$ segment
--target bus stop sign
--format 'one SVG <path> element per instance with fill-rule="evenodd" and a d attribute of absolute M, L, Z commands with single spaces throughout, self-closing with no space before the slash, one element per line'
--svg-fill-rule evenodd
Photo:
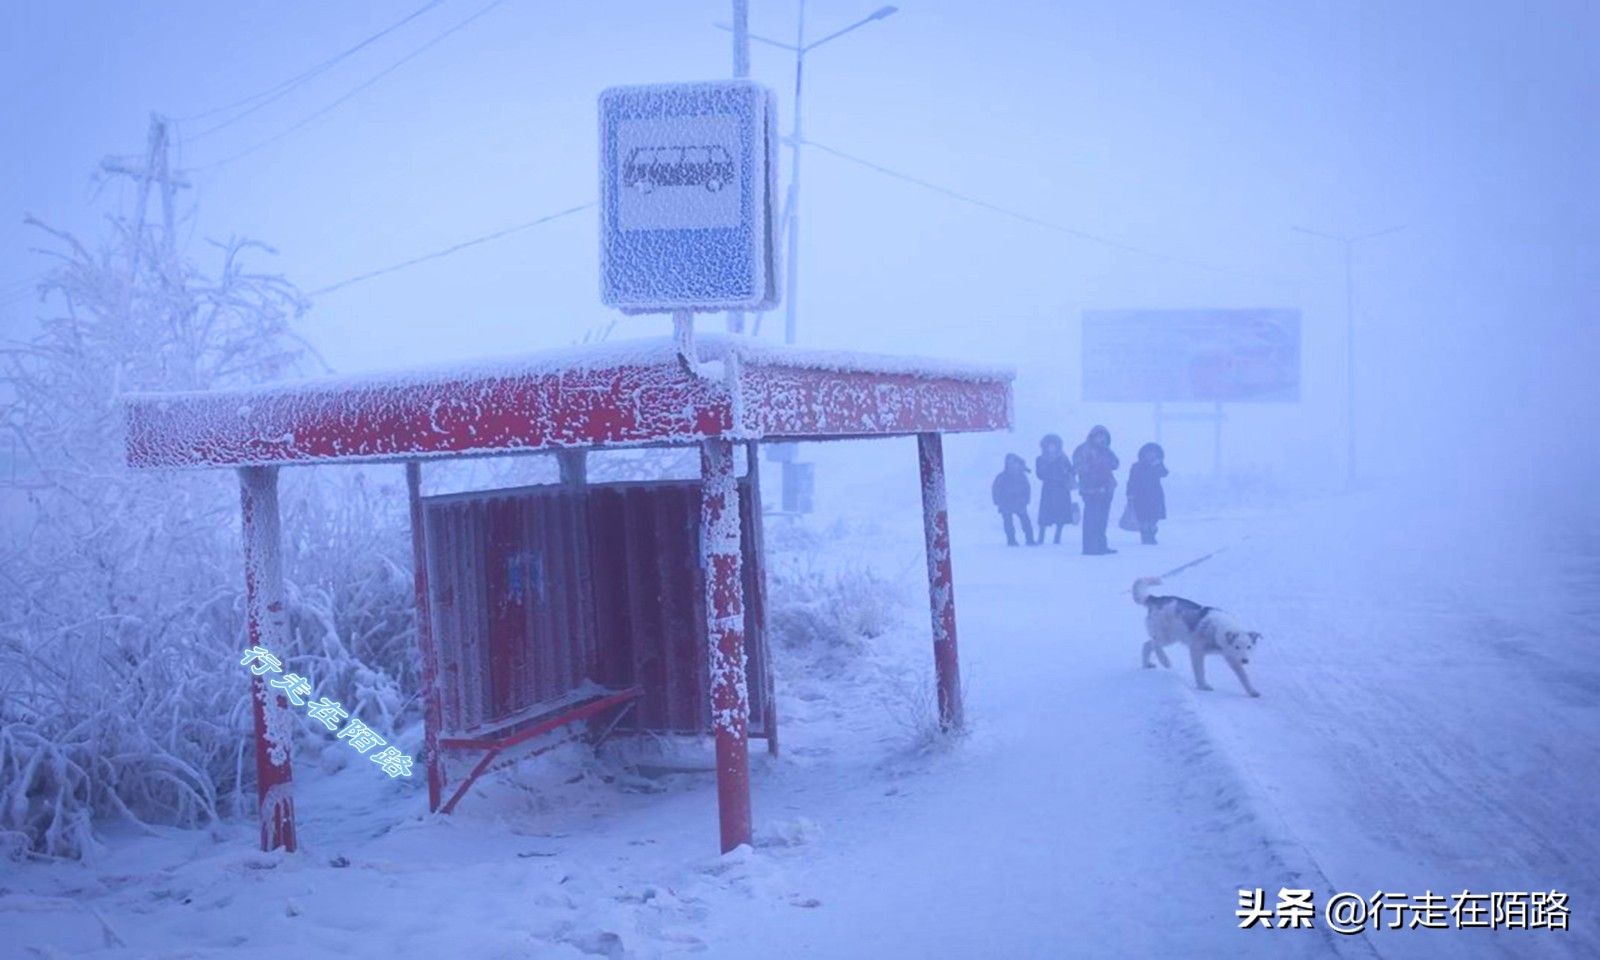
<path fill-rule="evenodd" d="M 775 261 L 775 97 L 769 89 L 747 80 L 613 87 L 600 95 L 601 239 L 601 302 L 629 313 L 771 309 L 778 301 Z"/>

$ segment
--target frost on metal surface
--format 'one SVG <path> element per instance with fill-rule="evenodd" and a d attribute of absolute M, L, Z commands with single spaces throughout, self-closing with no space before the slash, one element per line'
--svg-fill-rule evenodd
<path fill-rule="evenodd" d="M 1003 429 L 1010 426 L 1010 385 L 999 380 L 938 379 L 902 373 L 866 373 L 842 370 L 822 372 L 804 368 L 756 367 L 745 372 L 746 394 L 760 399 L 750 405 L 753 432 L 762 437 L 793 438 L 903 435 L 930 431 L 951 432 Z"/>
<path fill-rule="evenodd" d="M 705 445 L 701 533 L 708 623 L 709 669 L 713 731 L 744 734 L 748 720 L 746 677 L 747 664 L 744 646 L 744 605 L 741 568 L 741 529 L 738 497 L 733 469 L 731 445 L 724 441 L 711 441 Z"/>
<path fill-rule="evenodd" d="M 746 80 L 613 87 L 599 96 L 600 224 L 600 294 L 602 302 L 630 313 L 676 310 L 769 309 L 777 303 L 775 194 L 775 99 L 770 89 Z"/>
<path fill-rule="evenodd" d="M 937 433 L 919 435 L 918 444 L 932 631 L 937 679 L 940 728 L 947 730 L 960 729 L 964 724 L 956 632 L 956 622 L 948 516 L 941 437 Z"/>
<path fill-rule="evenodd" d="M 670 337 L 607 344 L 476 364 L 423 368 L 393 375 L 313 379 L 236 391 L 130 395 L 124 398 L 128 462 L 137 468 L 375 460 L 589 446 L 693 443 L 714 435 L 730 438 L 864 436 L 1009 428 L 1011 421 L 1011 369 L 908 357 L 784 348 L 741 336 L 705 335 L 695 340 L 701 361 L 724 361 L 739 371 L 736 388 L 683 371 Z"/>
<path fill-rule="evenodd" d="M 712 720 L 715 744 L 721 846 L 724 853 L 750 841 L 751 823 L 748 754 L 749 704 L 746 687 L 743 586 L 741 564 L 741 512 L 733 459 L 733 443 L 716 438 L 702 444 L 702 503 L 701 546 L 705 585 Z"/>
<path fill-rule="evenodd" d="M 244 551 L 247 636 L 252 652 L 284 648 L 289 637 L 287 611 L 284 605 L 276 470 L 269 467 L 247 467 L 240 470 L 242 536 Z M 283 846 L 292 851 L 296 846 L 292 799 L 291 734 L 287 698 L 282 691 L 267 688 L 265 672 L 279 672 L 269 655 L 252 668 L 252 708 L 256 740 L 256 766 L 260 824 L 263 850 Z"/>

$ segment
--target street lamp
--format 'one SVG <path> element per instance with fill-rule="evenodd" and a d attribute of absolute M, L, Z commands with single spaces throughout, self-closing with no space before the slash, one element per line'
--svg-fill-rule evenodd
<path fill-rule="evenodd" d="M 791 149 L 791 174 L 783 215 L 787 230 L 785 343 L 793 345 L 796 338 L 798 250 L 798 201 L 801 146 L 804 142 L 802 132 L 802 88 L 805 56 L 813 49 L 871 22 L 883 19 L 897 12 L 898 8 L 892 5 L 881 7 L 862 19 L 810 43 L 805 42 L 805 0 L 800 0 L 799 5 L 796 41 L 791 44 L 752 34 L 747 35 L 750 40 L 791 51 L 796 54 L 793 120 L 788 142 Z M 718 22 L 717 28 L 733 31 L 733 27 Z"/>
<path fill-rule="evenodd" d="M 1298 227 L 1291 227 L 1295 231 L 1342 243 L 1344 247 L 1346 317 L 1346 398 L 1345 422 L 1347 441 L 1347 488 L 1353 488 L 1356 477 L 1356 448 L 1354 428 L 1355 402 L 1355 365 L 1353 309 L 1354 286 L 1353 269 L 1353 249 L 1357 242 L 1393 233 L 1405 229 L 1405 225 L 1399 225 L 1359 235 L 1339 235 Z"/>

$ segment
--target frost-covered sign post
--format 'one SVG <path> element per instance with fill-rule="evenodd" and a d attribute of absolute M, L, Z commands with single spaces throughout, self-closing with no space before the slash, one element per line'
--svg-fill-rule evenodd
<path fill-rule="evenodd" d="M 601 296 L 604 303 L 628 313 L 671 312 L 680 363 L 688 371 L 724 379 L 729 396 L 738 397 L 739 364 L 701 364 L 692 341 L 695 312 L 771 309 L 778 301 L 775 261 L 775 99 L 770 89 L 746 80 L 610 88 L 600 96 L 601 228 Z M 709 437 L 702 442 L 702 565 L 705 575 L 711 702 L 716 747 L 721 845 L 725 852 L 750 841 L 751 820 L 748 763 L 748 705 L 740 538 L 741 522 L 732 441 Z"/>

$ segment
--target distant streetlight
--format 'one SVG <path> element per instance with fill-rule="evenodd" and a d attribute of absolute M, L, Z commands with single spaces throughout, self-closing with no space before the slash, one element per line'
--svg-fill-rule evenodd
<path fill-rule="evenodd" d="M 791 51 L 796 55 L 793 121 L 788 139 L 791 150 L 791 175 L 783 215 L 787 230 L 785 297 L 786 305 L 785 344 L 793 344 L 796 338 L 798 251 L 798 206 L 801 146 L 804 142 L 802 132 L 802 87 L 804 62 L 807 52 L 871 22 L 883 19 L 897 12 L 896 6 L 884 6 L 858 21 L 808 44 L 805 40 L 805 0 L 800 0 L 796 42 L 791 44 L 752 34 L 748 34 L 748 39 Z M 717 28 L 733 31 L 735 27 L 718 22 Z"/>
<path fill-rule="evenodd" d="M 1353 309 L 1354 288 L 1353 257 L 1354 245 L 1358 242 L 1393 233 L 1405 229 L 1405 225 L 1398 225 L 1359 235 L 1339 235 L 1298 227 L 1291 227 L 1295 231 L 1342 243 L 1344 248 L 1346 318 L 1346 397 L 1345 423 L 1347 443 L 1347 488 L 1353 488 L 1356 478 L 1356 446 L 1354 428 L 1355 404 L 1355 363 Z"/>

